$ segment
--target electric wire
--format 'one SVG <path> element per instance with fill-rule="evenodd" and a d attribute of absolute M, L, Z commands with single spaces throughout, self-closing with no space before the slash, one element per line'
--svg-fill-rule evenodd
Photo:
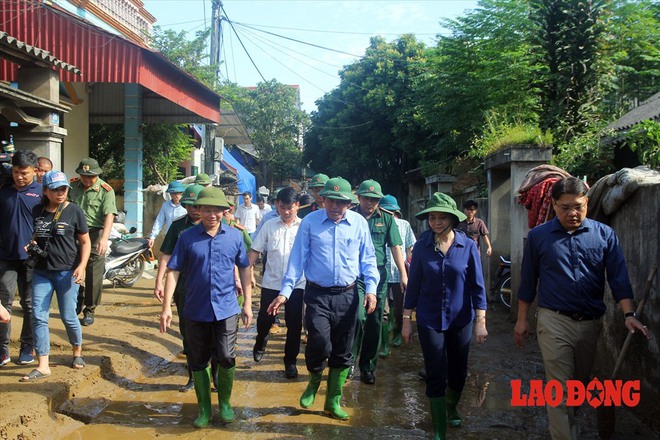
<path fill-rule="evenodd" d="M 248 57 L 259 74 L 264 82 L 266 82 L 266 81 L 263 75 L 252 58 L 252 57 L 240 38 L 240 37 L 236 32 L 236 31 L 225 10 L 221 3 L 220 2 L 220 7 L 222 10 L 227 21 L 236 35 L 241 45 L 245 51 Z"/>

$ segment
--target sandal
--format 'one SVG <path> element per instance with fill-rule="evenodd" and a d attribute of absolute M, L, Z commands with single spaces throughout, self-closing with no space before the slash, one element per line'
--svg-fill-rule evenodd
<path fill-rule="evenodd" d="M 18 381 L 23 382 L 27 382 L 34 381 L 45 378 L 51 376 L 51 374 L 45 374 L 40 371 L 34 368 L 31 372 L 24 376 Z"/>
<path fill-rule="evenodd" d="M 84 360 L 81 356 L 75 356 L 72 361 L 71 367 L 74 369 L 81 369 L 85 367 L 86 365 L 85 361 Z"/>

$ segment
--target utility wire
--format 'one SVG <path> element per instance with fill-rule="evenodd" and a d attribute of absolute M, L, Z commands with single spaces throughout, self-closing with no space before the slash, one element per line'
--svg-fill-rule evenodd
<path fill-rule="evenodd" d="M 302 28 L 294 28 L 277 26 L 254 24 L 236 22 L 234 23 L 238 25 L 251 26 L 259 28 L 264 28 L 277 29 L 298 31 L 307 32 L 323 33 L 336 34 L 359 35 L 397 35 L 397 36 L 410 33 L 419 36 L 425 36 L 437 35 L 441 34 L 437 32 L 429 33 L 416 33 L 412 32 L 392 33 L 370 32 L 341 31 L 327 30 L 312 29 Z"/>
<path fill-rule="evenodd" d="M 248 57 L 259 74 L 264 82 L 266 82 L 266 80 L 261 72 L 252 58 L 252 57 L 247 49 L 243 43 L 240 37 L 236 31 L 231 21 L 230 21 L 222 4 L 220 4 L 220 8 L 221 8 L 225 16 L 220 18 L 224 18 L 229 24 L 236 35 L 241 45 L 246 53 Z"/>

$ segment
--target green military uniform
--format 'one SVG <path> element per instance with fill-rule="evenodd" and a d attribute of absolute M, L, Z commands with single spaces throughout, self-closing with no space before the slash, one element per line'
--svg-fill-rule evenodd
<path fill-rule="evenodd" d="M 320 209 L 317 203 L 316 202 L 312 202 L 311 204 L 304 205 L 299 207 L 298 216 L 298 217 L 303 218 L 307 215 L 319 209 Z"/>
<path fill-rule="evenodd" d="M 84 314 L 93 316 L 95 308 L 101 303 L 102 287 L 105 262 L 105 255 L 97 255 L 96 246 L 102 235 L 106 214 L 117 214 L 115 194 L 111 186 L 99 177 L 91 187 L 86 189 L 78 177 L 70 180 L 69 200 L 80 207 L 85 214 L 90 237 L 92 250 L 86 269 L 85 292 L 85 307 Z M 82 160 L 76 172 L 81 175 L 88 176 L 98 176 L 102 171 L 96 160 L 87 158 Z"/>
<path fill-rule="evenodd" d="M 320 173 L 313 176 L 309 184 L 309 188 L 324 188 L 325 184 L 329 179 L 328 175 Z M 300 218 L 304 218 L 307 215 L 319 209 L 321 209 L 315 201 L 310 204 L 304 205 L 299 207 L 298 215 Z"/>
<path fill-rule="evenodd" d="M 381 335 L 381 330 L 388 285 L 388 272 L 386 266 L 386 257 L 387 247 L 399 246 L 403 245 L 393 214 L 381 208 L 377 207 L 373 214 L 367 219 L 374 247 L 380 279 L 377 289 L 377 305 L 373 313 L 367 315 L 364 307 L 359 307 L 357 324 L 353 349 L 353 360 L 357 361 L 359 353 L 359 367 L 361 372 L 373 372 L 376 368 Z M 369 180 L 362 183 L 356 194 L 376 198 L 382 198 L 380 187 L 376 182 Z M 358 292 L 361 304 L 363 303 L 365 294 L 365 286 L 362 279 L 358 279 Z M 362 215 L 359 205 L 354 210 Z"/>

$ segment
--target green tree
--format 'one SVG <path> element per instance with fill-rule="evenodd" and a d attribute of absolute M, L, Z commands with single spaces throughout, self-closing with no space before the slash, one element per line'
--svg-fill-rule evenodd
<path fill-rule="evenodd" d="M 143 182 L 147 184 L 166 184 L 176 179 L 184 177 L 179 171 L 178 164 L 188 159 L 194 147 L 194 139 L 186 133 L 188 125 L 156 124 L 143 124 Z M 90 154 L 98 160 L 104 170 L 104 177 L 111 179 L 124 179 L 124 126 L 118 124 L 90 125 Z"/>
<path fill-rule="evenodd" d="M 477 8 L 454 20 L 443 20 L 443 26 L 452 32 L 447 36 L 439 36 L 437 46 L 429 51 L 428 70 L 418 83 L 420 115 L 425 126 L 432 131 L 436 142 L 432 149 L 425 152 L 424 159 L 445 164 L 445 170 L 450 171 L 454 158 L 467 152 L 486 124 L 486 114 L 491 111 L 501 116 L 504 122 L 536 123 L 539 102 L 531 81 L 534 76 L 529 39 L 531 31 L 531 23 L 528 18 L 529 10 L 526 2 L 503 0 L 480 0 Z"/>
<path fill-rule="evenodd" d="M 300 109 L 298 89 L 280 83 L 275 80 L 265 82 L 259 83 L 256 88 L 242 88 L 230 87 L 225 89 L 232 106 L 246 126 L 254 147 L 259 156 L 259 176 L 267 186 L 273 187 L 275 180 L 300 175 L 300 156 L 303 132 L 308 124 L 308 115 Z"/>
<path fill-rule="evenodd" d="M 196 32 L 195 36 L 192 40 L 188 39 L 188 35 L 186 31 L 176 32 L 170 29 L 164 29 L 159 26 L 154 26 L 151 38 L 151 47 L 158 51 L 172 63 L 209 87 L 213 89 L 217 88 L 216 72 L 219 66 L 209 64 L 207 43 L 210 33 L 210 29 L 208 29 Z"/>
<path fill-rule="evenodd" d="M 431 134 L 421 126 L 416 105 L 417 97 L 414 87 L 416 79 L 423 71 L 425 46 L 412 35 L 405 35 L 388 44 L 381 36 L 372 38 L 363 58 L 340 71 L 340 86 L 317 101 L 318 110 L 312 114 L 312 126 L 305 138 L 304 160 L 312 169 L 334 175 L 340 175 L 355 183 L 367 178 L 373 178 L 379 181 L 388 192 L 399 194 L 403 185 L 405 171 L 416 166 Z"/>

